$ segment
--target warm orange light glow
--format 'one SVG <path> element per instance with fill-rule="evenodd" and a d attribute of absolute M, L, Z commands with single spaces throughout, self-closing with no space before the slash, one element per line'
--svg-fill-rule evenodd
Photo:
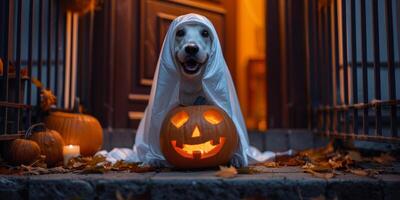
<path fill-rule="evenodd" d="M 173 125 L 177 128 L 179 128 L 187 122 L 189 118 L 189 115 L 184 111 L 180 111 L 182 112 L 179 112 L 172 117 L 171 120 L 170 120 Z"/>
<path fill-rule="evenodd" d="M 196 137 L 200 137 L 201 136 L 198 126 L 195 126 L 195 128 L 192 134 L 192 138 Z"/>
<path fill-rule="evenodd" d="M 223 119 L 222 115 L 217 111 L 215 110 L 209 110 L 203 113 L 203 118 L 204 116 L 205 120 L 214 125 L 219 124 Z"/>
<path fill-rule="evenodd" d="M 212 140 L 199 144 L 190 145 L 188 144 L 183 144 L 183 148 L 180 148 L 176 146 L 176 140 L 171 141 L 171 143 L 176 152 L 180 154 L 181 156 L 192 159 L 198 158 L 200 159 L 204 159 L 215 155 L 221 150 L 224 145 L 225 141 L 225 137 L 220 137 L 219 140 L 219 144 L 214 145 L 212 141 Z"/>

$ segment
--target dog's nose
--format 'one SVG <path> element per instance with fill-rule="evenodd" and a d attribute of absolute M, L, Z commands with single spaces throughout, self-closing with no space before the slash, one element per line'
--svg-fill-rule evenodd
<path fill-rule="evenodd" d="M 197 53 L 199 51 L 199 47 L 195 44 L 188 44 L 185 48 L 185 52 L 192 55 Z"/>

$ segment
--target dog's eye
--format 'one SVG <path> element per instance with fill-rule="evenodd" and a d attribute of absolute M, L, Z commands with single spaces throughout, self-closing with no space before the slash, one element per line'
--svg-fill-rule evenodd
<path fill-rule="evenodd" d="M 181 29 L 177 31 L 176 34 L 177 37 L 183 37 L 185 34 L 185 30 L 183 29 Z"/>
<path fill-rule="evenodd" d="M 203 30 L 201 33 L 202 36 L 206 38 L 207 37 L 209 37 L 209 32 L 207 30 Z"/>

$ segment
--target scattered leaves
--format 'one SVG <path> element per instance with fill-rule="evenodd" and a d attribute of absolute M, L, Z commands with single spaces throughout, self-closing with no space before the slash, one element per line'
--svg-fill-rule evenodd
<path fill-rule="evenodd" d="M 219 166 L 220 170 L 216 173 L 216 177 L 217 176 L 224 178 L 231 178 L 235 177 L 238 173 L 238 172 L 235 167 L 231 166 L 229 167 Z"/>
<path fill-rule="evenodd" d="M 137 163 L 127 163 L 121 160 L 119 160 L 112 166 L 112 170 L 117 171 L 125 171 L 141 173 L 152 171 L 154 171 L 154 169 L 152 167 L 148 166 L 144 166 L 140 165 Z"/>
<path fill-rule="evenodd" d="M 255 166 L 250 166 L 251 169 L 256 169 L 260 173 L 268 173 L 273 172 L 267 168 L 276 168 L 284 166 L 300 166 L 306 172 L 311 174 L 316 177 L 327 179 L 331 178 L 340 173 L 350 173 L 361 176 L 374 177 L 379 173 L 383 171 L 381 167 L 372 167 L 377 165 L 390 165 L 397 159 L 387 153 L 381 154 L 380 156 L 374 157 L 363 157 L 358 151 L 350 150 L 335 150 L 331 141 L 326 147 L 322 148 L 304 150 L 291 157 L 285 156 L 277 157 L 273 163 L 272 161 L 262 163 Z M 376 165 L 370 165 L 374 163 Z"/>
<path fill-rule="evenodd" d="M 113 171 L 126 171 L 139 173 L 143 173 L 147 172 L 154 171 L 155 169 L 149 166 L 140 165 L 137 163 L 127 163 L 121 160 L 113 164 L 112 163 L 107 161 L 105 157 L 100 155 L 98 155 L 94 157 L 77 157 L 70 160 L 69 161 L 67 165 L 67 168 L 74 171 L 78 171 L 81 173 L 89 174 L 90 173 L 105 173 L 112 170 Z"/>

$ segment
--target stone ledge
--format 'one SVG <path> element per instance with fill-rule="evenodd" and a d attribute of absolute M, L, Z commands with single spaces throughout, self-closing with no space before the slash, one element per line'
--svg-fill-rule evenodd
<path fill-rule="evenodd" d="M 308 199 L 321 196 L 331 199 L 400 199 L 400 175 L 380 175 L 376 178 L 362 177 L 346 174 L 327 180 L 316 178 L 302 172 L 297 168 L 279 168 L 267 173 L 248 175 L 239 175 L 232 179 L 225 179 L 214 176 L 216 171 L 145 173 L 141 174 L 135 173 L 113 172 L 105 174 L 82 175 L 74 174 L 61 174 L 30 176 L 0 176 L 0 199 L 102 199 L 115 199 L 117 191 L 125 198 L 142 199 L 230 199 L 256 198 L 267 199 Z"/>

